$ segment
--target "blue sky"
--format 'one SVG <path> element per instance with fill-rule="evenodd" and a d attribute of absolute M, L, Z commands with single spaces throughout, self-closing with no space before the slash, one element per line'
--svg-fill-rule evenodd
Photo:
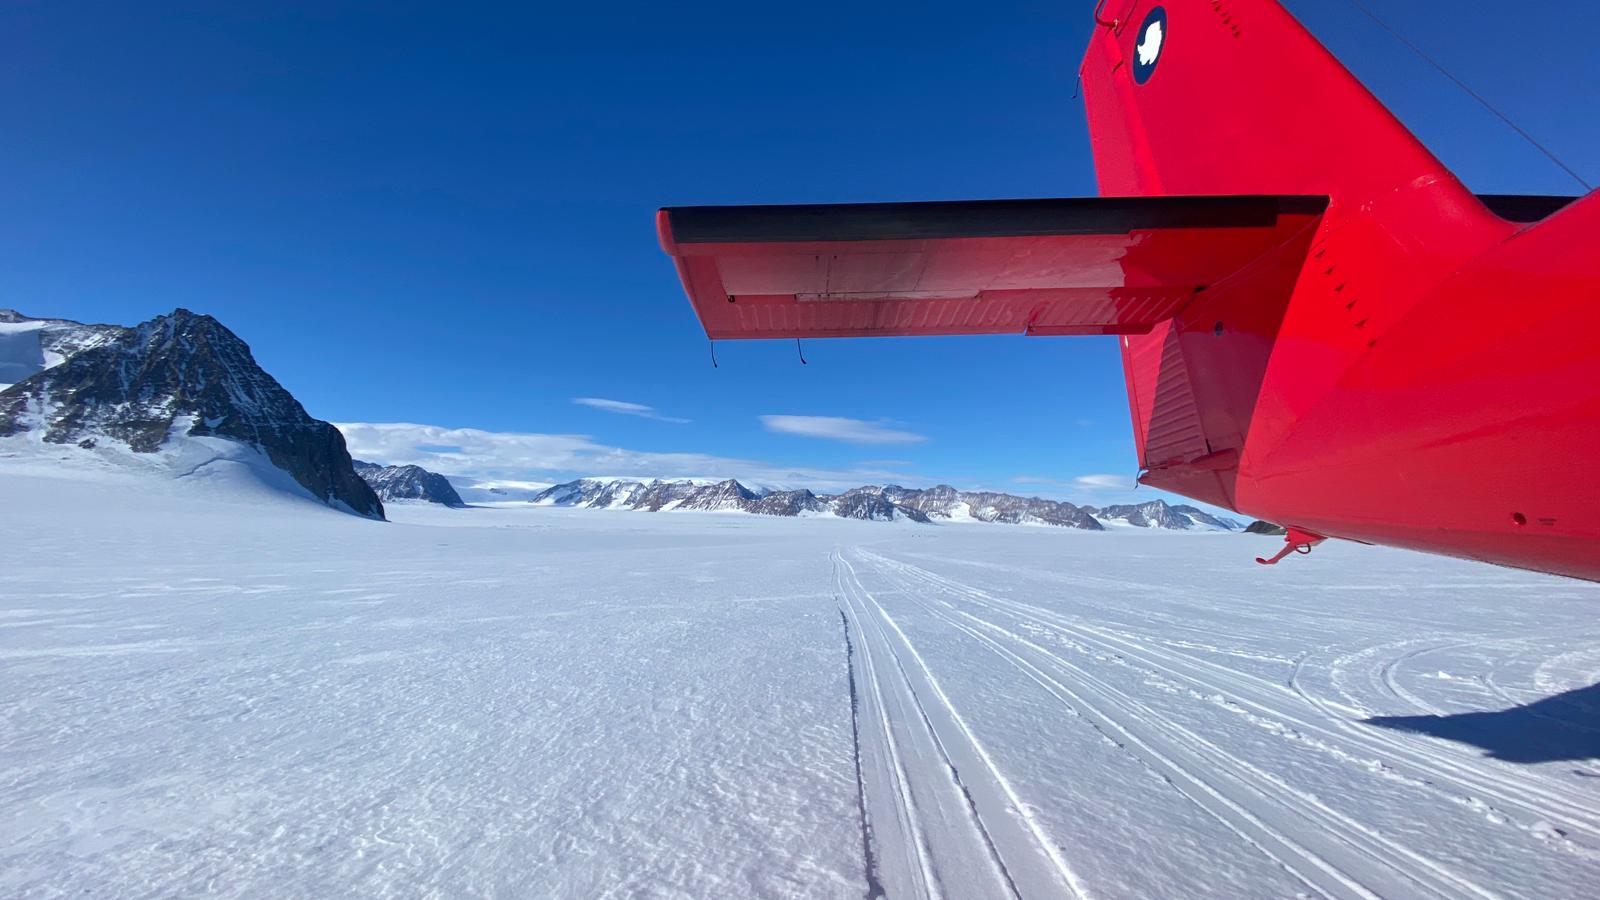
<path fill-rule="evenodd" d="M 130 323 L 182 306 L 214 314 L 249 341 L 259 360 L 318 416 L 338 422 L 415 423 L 430 429 L 366 428 L 351 443 L 370 454 L 534 481 L 581 473 L 735 474 L 768 482 L 941 481 L 1095 501 L 1121 499 L 1135 464 L 1119 360 L 1112 339 L 961 338 L 808 342 L 802 367 L 791 343 L 719 344 L 717 369 L 652 229 L 658 205 L 1093 195 L 1083 111 L 1071 95 L 1093 3 L 818 3 L 799 7 L 749 3 L 631 4 L 7 4 L 0 14 L 0 122 L 0 303 L 31 314 Z M 1588 4 L 1515 20 L 1501 4 L 1367 0 L 1591 179 L 1600 179 L 1599 10 Z M 1573 182 L 1344 2 L 1289 2 L 1288 6 L 1478 191 L 1576 193 Z"/>

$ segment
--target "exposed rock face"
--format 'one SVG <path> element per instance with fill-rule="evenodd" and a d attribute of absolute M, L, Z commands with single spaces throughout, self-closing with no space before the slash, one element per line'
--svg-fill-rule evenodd
<path fill-rule="evenodd" d="M 1161 499 L 1134 505 L 1114 505 L 1099 509 L 1085 507 L 1086 511 L 1103 521 L 1124 523 L 1135 527 L 1186 530 L 1237 531 L 1241 528 L 1239 523 L 1231 519 L 1217 517 L 1189 505 L 1170 505 Z"/>
<path fill-rule="evenodd" d="M 751 511 L 750 507 L 758 500 L 757 495 L 735 480 L 729 479 L 718 483 L 697 488 L 681 500 L 675 508 L 682 510 L 723 511 Z"/>
<path fill-rule="evenodd" d="M 893 521 L 899 518 L 904 518 L 925 524 L 931 520 L 927 514 L 916 508 L 899 504 L 886 497 L 881 488 L 856 488 L 832 499 L 831 510 L 838 517 L 875 521 Z"/>
<path fill-rule="evenodd" d="M 0 393 L 0 437 L 39 430 L 48 443 L 91 445 L 107 438 L 123 442 L 136 452 L 154 452 L 174 433 L 231 439 L 257 448 L 316 497 L 370 518 L 384 517 L 379 497 L 355 472 L 342 435 L 330 424 L 310 417 L 298 401 L 256 363 L 244 342 L 213 318 L 180 309 L 130 329 L 76 334 L 83 348 Z"/>
<path fill-rule="evenodd" d="M 1287 535 L 1287 529 L 1283 526 L 1261 520 L 1255 520 L 1244 529 L 1244 533 L 1277 536 L 1283 536 Z"/>
<path fill-rule="evenodd" d="M 1013 524 L 1041 524 L 1101 531 L 1103 526 L 1084 510 L 1070 503 L 1039 498 L 1025 498 L 1002 493 L 960 491 L 948 485 L 940 485 L 924 490 L 913 490 L 891 485 L 883 489 L 886 496 L 904 506 L 918 510 L 933 518 L 955 519 L 970 518 L 982 522 Z"/>
<path fill-rule="evenodd" d="M 582 479 L 554 485 L 534 495 L 528 502 L 543 505 L 566 506 L 590 506 L 589 501 L 603 485 L 595 481 Z"/>
<path fill-rule="evenodd" d="M 699 488 L 691 482 L 669 482 L 655 481 L 645 486 L 632 500 L 631 508 L 652 511 L 659 511 L 665 508 L 675 508 L 693 494 Z"/>
<path fill-rule="evenodd" d="M 414 465 L 385 466 L 353 459 L 354 469 L 373 489 L 382 501 L 420 500 L 457 508 L 466 506 L 461 497 L 445 477 Z"/>
<path fill-rule="evenodd" d="M 797 516 L 808 513 L 822 513 L 829 509 L 828 504 L 810 491 L 802 489 L 769 493 L 749 505 L 748 511 L 757 514 L 779 516 Z"/>
<path fill-rule="evenodd" d="M 633 494 L 640 490 L 643 486 L 635 482 L 614 482 L 602 487 L 596 495 L 592 505 L 602 508 L 611 508 L 627 506 L 631 505 Z"/>

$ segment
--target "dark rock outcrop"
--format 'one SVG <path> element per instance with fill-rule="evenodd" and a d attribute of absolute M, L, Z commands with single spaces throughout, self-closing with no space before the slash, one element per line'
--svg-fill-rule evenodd
<path fill-rule="evenodd" d="M 1257 519 L 1244 528 L 1244 532 L 1250 534 L 1277 536 L 1283 536 L 1287 535 L 1287 529 L 1283 526 Z"/>

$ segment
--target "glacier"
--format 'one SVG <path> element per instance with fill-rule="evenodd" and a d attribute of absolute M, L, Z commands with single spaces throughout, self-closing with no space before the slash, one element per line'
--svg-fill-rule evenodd
<path fill-rule="evenodd" d="M 398 503 L 388 523 L 338 513 L 260 459 L 234 452 L 182 478 L 31 456 L 0 461 L 0 894 L 12 897 L 334 896 L 723 897 L 1583 897 L 1600 884 L 1599 586 L 1397 551 L 1334 542 L 1270 570 L 1249 563 L 1278 539 L 1227 534 L 894 524 L 717 513 L 654 517 L 514 504 L 458 509 Z"/>

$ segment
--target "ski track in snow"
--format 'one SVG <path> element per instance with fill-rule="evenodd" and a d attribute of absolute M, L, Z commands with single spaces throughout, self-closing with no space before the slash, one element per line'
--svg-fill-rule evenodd
<path fill-rule="evenodd" d="M 1555 898 L 1592 896 L 1600 875 L 1600 703 L 1587 691 L 1600 677 L 1600 588 L 1376 548 L 1331 544 L 1270 571 L 1249 562 L 1267 541 L 1237 536 L 1066 533 L 1030 528 L 892 525 L 740 516 L 628 517 L 542 508 L 397 508 L 387 525 L 280 500 L 204 502 L 173 491 L 0 474 L 6 560 L 0 577 L 0 896 L 495 896 L 937 898 Z M 1367 721 L 1402 716 L 1426 729 L 1463 718 L 1491 748 Z M 228 466 L 183 483 L 226 486 Z"/>
<path fill-rule="evenodd" d="M 1128 749 L 1227 828 L 1278 863 L 1318 894 L 1335 897 L 1496 895 L 1335 812 L 1310 795 L 1295 793 L 1271 774 L 1232 758 L 1226 751 L 1189 730 L 1163 722 L 1151 709 L 1100 681 L 1087 669 L 1019 634 L 946 603 L 947 614 L 925 605 L 934 616 L 978 641 L 1050 691 L 1112 739 Z M 935 590 L 951 593 L 986 611 L 1003 614 L 1008 603 L 914 567 L 896 565 L 882 557 L 874 558 L 881 566 Z M 1023 652 L 1017 653 L 982 632 L 998 635 Z"/>
<path fill-rule="evenodd" d="M 877 729 L 869 730 L 868 743 L 889 759 L 890 765 L 868 767 L 874 776 L 868 783 L 894 800 L 893 820 L 916 859 L 901 872 L 885 873 L 885 883 L 896 896 L 1022 896 L 1019 881 L 1033 889 L 1055 887 L 1079 898 L 1086 894 L 1053 840 L 1047 836 L 945 693 L 928 666 L 895 621 L 860 583 L 850 562 L 835 553 L 837 583 L 850 623 L 862 642 L 866 676 L 872 687 L 869 704 L 877 713 Z M 889 828 L 873 830 L 887 843 L 895 840 Z M 868 790 L 869 801 L 878 799 L 878 791 Z M 869 813 L 874 823 L 888 819 Z M 908 757 L 921 761 L 921 766 L 907 763 Z M 931 759 L 943 764 L 930 768 Z"/>
<path fill-rule="evenodd" d="M 1441 641 L 1436 638 L 1411 638 L 1363 647 L 1332 659 L 1327 670 L 1340 701 L 1315 696 L 1301 682 L 1311 653 L 1295 660 L 1288 687 L 1168 648 L 1208 646 L 1100 626 L 1027 603 L 1015 601 L 876 553 L 857 551 L 930 616 L 969 637 L 1048 690 L 1076 714 L 1160 773 L 1164 779 L 1249 845 L 1272 858 L 1312 892 L 1327 897 L 1500 897 L 1505 892 L 1339 811 L 1276 773 L 1238 758 L 1193 730 L 1166 720 L 1137 697 L 1107 684 L 1091 667 L 1050 645 L 1066 645 L 1099 661 L 1136 669 L 1159 685 L 1223 707 L 1277 734 L 1340 761 L 1446 798 L 1588 861 L 1600 859 L 1600 813 L 1593 792 L 1573 792 L 1571 779 L 1532 774 L 1489 761 L 1456 744 L 1440 742 L 1430 746 L 1402 734 L 1362 726 L 1350 713 L 1372 714 L 1348 686 L 1352 667 L 1360 669 L 1369 692 L 1384 694 L 1419 713 L 1446 716 L 1450 711 L 1403 686 L 1397 673 L 1431 654 L 1486 644 L 1483 640 Z M 1575 897 L 1586 889 L 1568 884 Z"/>

